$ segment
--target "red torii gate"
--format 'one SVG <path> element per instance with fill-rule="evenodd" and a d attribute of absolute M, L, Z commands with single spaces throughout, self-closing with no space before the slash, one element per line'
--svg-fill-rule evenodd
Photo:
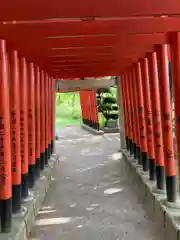
<path fill-rule="evenodd" d="M 77 87 L 79 88 L 67 89 L 56 89 L 56 93 L 75 92 L 79 92 L 80 99 L 81 109 L 82 122 L 87 125 L 97 130 L 99 130 L 100 126 L 99 125 L 98 112 L 98 108 L 96 100 L 96 91 L 92 89 L 84 89 Z"/>
<path fill-rule="evenodd" d="M 21 205 L 21 187 L 23 198 L 27 197 L 29 187 L 33 186 L 35 180 L 48 162 L 49 157 L 53 150 L 54 128 L 54 91 L 53 80 L 57 78 L 111 76 L 121 76 L 121 84 L 125 117 L 125 128 L 127 147 L 142 165 L 144 171 L 150 170 L 150 178 L 152 182 L 157 176 L 157 188 L 163 190 L 166 178 L 167 198 L 169 202 L 176 202 L 176 182 L 172 136 L 171 110 L 169 94 L 168 75 L 168 43 L 170 46 L 173 69 L 173 83 L 176 87 L 174 91 L 176 119 L 176 128 L 178 152 L 180 154 L 180 130 L 179 126 L 180 110 L 178 105 L 180 85 L 179 81 L 180 75 L 180 54 L 180 43 L 179 39 L 180 21 L 179 15 L 180 11 L 180 3 L 176 0 L 159 1 L 153 0 L 121 1 L 117 0 L 109 1 L 95 0 L 86 2 L 82 0 L 74 1 L 37 1 L 33 0 L 28 2 L 21 0 L 11 1 L 7 0 L 1 3 L 0 26 L 0 133 L 1 139 L 0 144 L 0 194 L 1 216 L 1 231 L 6 232 L 11 230 L 12 206 L 14 212 L 18 212 Z M 95 114 L 87 110 L 94 105 L 92 93 L 84 90 L 81 95 L 83 114 L 83 118 L 92 126 L 96 123 Z M 87 107 L 84 100 L 89 96 L 91 104 Z"/>

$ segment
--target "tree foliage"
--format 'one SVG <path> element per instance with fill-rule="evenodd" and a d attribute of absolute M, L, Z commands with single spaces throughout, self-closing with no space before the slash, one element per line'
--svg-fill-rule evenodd
<path fill-rule="evenodd" d="M 107 126 L 107 122 L 110 120 L 117 120 L 118 118 L 118 106 L 116 100 L 116 99 L 113 95 L 110 89 L 111 88 L 100 88 L 102 89 L 98 89 L 96 93 L 98 94 L 96 96 L 98 108 L 99 113 L 101 113 L 105 119 L 105 126 Z"/>

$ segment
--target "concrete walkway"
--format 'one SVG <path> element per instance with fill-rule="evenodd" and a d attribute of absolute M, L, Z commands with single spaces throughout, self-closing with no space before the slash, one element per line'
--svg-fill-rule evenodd
<path fill-rule="evenodd" d="M 56 143 L 56 152 L 61 156 L 58 167 L 54 172 L 52 178 L 53 182 L 51 187 L 48 192 L 42 208 L 39 212 L 37 219 L 36 225 L 32 231 L 30 240 L 161 240 L 161 230 L 156 222 L 152 222 L 147 216 L 142 204 L 141 204 L 133 187 L 128 180 L 128 177 L 123 170 L 120 156 L 117 152 L 120 144 L 118 134 L 110 134 L 103 136 L 93 136 L 78 127 L 69 127 L 58 132 L 60 138 Z"/>

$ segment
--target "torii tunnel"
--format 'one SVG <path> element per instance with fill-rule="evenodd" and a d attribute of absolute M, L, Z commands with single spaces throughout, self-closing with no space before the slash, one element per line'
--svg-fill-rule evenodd
<path fill-rule="evenodd" d="M 157 189 L 166 189 L 167 201 L 176 203 L 176 176 L 173 143 L 170 93 L 169 88 L 169 62 L 171 62 L 172 70 L 173 96 L 175 104 L 175 122 L 178 155 L 180 155 L 180 28 L 180 2 L 176 0 L 151 0 L 121 1 L 117 0 L 65 1 L 52 0 L 42 1 L 7 0 L 1 1 L 0 10 L 0 139 L 0 182 L 1 232 L 7 232 L 11 231 L 12 212 L 17 213 L 20 209 L 22 201 L 28 194 L 28 189 L 33 187 L 35 181 L 48 163 L 48 159 L 53 152 L 54 146 L 54 80 L 59 78 L 70 79 L 106 76 L 117 76 L 121 94 L 119 101 L 123 108 L 121 119 L 124 115 L 124 128 L 121 120 L 121 138 L 126 138 L 126 147 L 142 167 L 143 171 L 149 171 L 149 179 L 157 182 Z M 81 90 L 81 96 L 82 116 L 85 123 L 98 129 L 97 110 L 94 91 Z M 90 104 L 86 107 L 87 97 Z"/>

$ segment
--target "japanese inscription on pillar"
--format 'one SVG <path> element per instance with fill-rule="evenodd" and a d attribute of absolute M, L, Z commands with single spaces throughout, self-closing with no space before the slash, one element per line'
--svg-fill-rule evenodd
<path fill-rule="evenodd" d="M 14 110 L 12 110 L 11 115 L 11 129 L 12 129 L 11 133 L 12 149 L 11 148 L 12 154 L 12 169 L 13 173 L 16 173 L 17 171 L 17 162 L 16 147 L 16 114 Z"/>
<path fill-rule="evenodd" d="M 22 109 L 20 112 L 20 140 L 21 148 L 20 152 L 21 158 L 21 164 L 24 165 L 25 163 L 24 148 L 25 147 L 24 144 L 24 138 L 25 140 L 24 136 L 25 132 L 24 131 L 24 113 Z M 23 166 L 22 167 L 23 169 Z"/>
<path fill-rule="evenodd" d="M 32 110 L 30 107 L 28 110 L 28 131 L 29 129 L 28 134 L 28 143 L 29 149 L 28 147 L 29 151 L 29 153 L 30 159 L 33 155 L 33 145 L 32 132 L 33 128 L 32 130 L 32 123 L 33 125 L 32 120 Z"/>
<path fill-rule="evenodd" d="M 0 187 L 1 185 L 4 186 L 6 185 L 7 175 L 6 177 L 5 167 L 5 163 L 6 165 L 5 161 L 4 156 L 5 158 L 4 153 L 5 152 L 4 143 L 5 134 L 4 127 L 4 119 L 1 115 L 0 118 Z"/>

